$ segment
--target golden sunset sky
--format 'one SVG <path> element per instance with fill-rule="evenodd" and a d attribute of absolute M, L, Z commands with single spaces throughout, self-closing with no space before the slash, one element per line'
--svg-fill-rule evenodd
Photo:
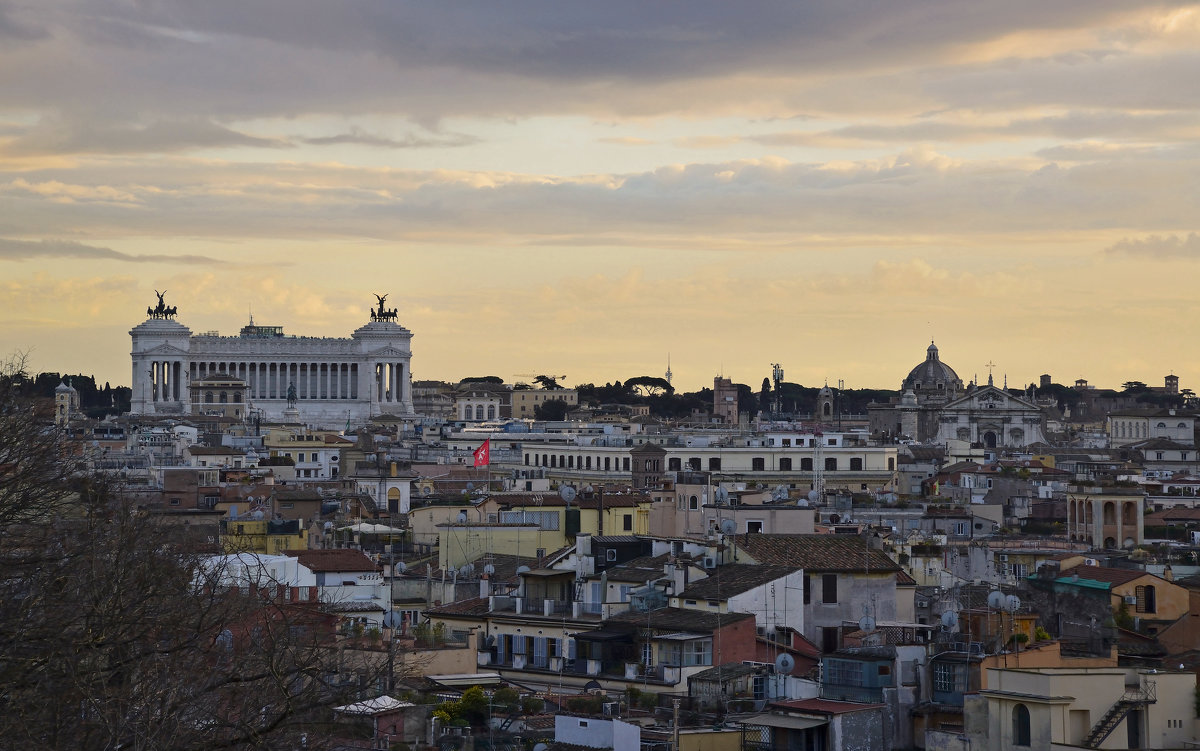
<path fill-rule="evenodd" d="M 344 336 L 363 323 L 378 291 L 414 334 L 413 377 L 454 380 L 475 374 L 564 373 L 568 384 L 663 374 L 669 352 L 677 386 L 691 391 L 721 373 L 756 387 L 777 361 L 797 383 L 895 388 L 932 339 L 962 378 L 986 377 L 988 361 L 1016 387 L 1046 374 L 1112 388 L 1131 378 L 1158 385 L 1169 371 L 1195 390 L 1200 359 L 1193 337 L 1200 314 L 1200 4 L 1122 0 L 842 2 L 412 2 L 0 0 L 0 353 L 27 352 L 32 369 L 92 373 L 113 385 L 130 383 L 129 334 L 162 289 L 190 329 L 234 334 L 249 315 L 294 334 Z"/>

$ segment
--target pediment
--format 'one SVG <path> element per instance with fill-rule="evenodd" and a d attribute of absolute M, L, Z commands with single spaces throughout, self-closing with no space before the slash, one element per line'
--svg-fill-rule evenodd
<path fill-rule="evenodd" d="M 150 349 L 143 350 L 141 354 L 147 354 L 167 356 L 174 356 L 187 357 L 189 352 L 168 343 L 162 343 Z"/>
<path fill-rule="evenodd" d="M 942 410 L 967 409 L 1025 410 L 1039 410 L 1036 405 L 1026 400 L 1013 396 L 1002 389 L 992 386 L 985 386 L 950 402 L 943 406 Z"/>
<path fill-rule="evenodd" d="M 382 348 L 374 350 L 368 352 L 368 355 L 373 358 L 406 358 L 411 357 L 411 353 L 392 346 L 387 346 Z"/>

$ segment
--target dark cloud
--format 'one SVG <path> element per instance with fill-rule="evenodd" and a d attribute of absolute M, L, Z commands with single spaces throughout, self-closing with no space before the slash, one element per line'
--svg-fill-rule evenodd
<path fill-rule="evenodd" d="M 1169 235 L 1163 236 L 1153 235 L 1140 239 L 1124 239 L 1105 249 L 1106 255 L 1118 255 L 1161 260 L 1182 258 L 1188 260 L 1200 260 L 1200 234 L 1193 232 L 1184 237 Z"/>
<path fill-rule="evenodd" d="M 311 113 L 399 112 L 425 122 L 453 114 L 519 115 L 564 110 L 621 112 L 637 109 L 661 112 L 701 106 L 712 94 L 733 103 L 744 92 L 721 83 L 747 75 L 804 80 L 819 76 L 895 75 L 898 70 L 940 64 L 966 46 L 1020 31 L 1086 28 L 1152 3 L 1126 0 L 1014 0 L 1008 3 L 965 4 L 953 1 L 799 3 L 788 0 L 730 4 L 725 0 L 703 0 L 685 5 L 618 0 L 606 3 L 519 2 L 397 3 L 385 0 L 359 2 L 351 9 L 314 0 L 267 0 L 263 2 L 155 0 L 128 5 L 82 0 L 63 12 L 51 0 L 30 8 L 31 19 L 53 30 L 42 42 L 0 52 L 0 84 L 10 105 L 105 114 L 107 118 L 188 113 L 221 119 Z M 913 85 L 931 98 L 922 109 L 938 109 L 938 98 L 975 100 L 988 86 L 962 91 L 963 83 L 946 74 L 930 79 L 908 76 L 891 83 Z M 1064 70 L 1098 67 L 1106 50 L 1087 53 L 1091 66 L 1072 60 L 1050 61 Z M 1038 80 L 992 80 L 1002 97 Z M 712 93 L 671 91 L 679 83 L 712 85 Z M 787 85 L 773 89 L 773 96 L 805 98 Z M 1169 80 L 1185 81 L 1180 71 L 1167 71 Z"/>
<path fill-rule="evenodd" d="M 13 261 L 40 260 L 51 258 L 85 260 L 110 260 L 139 263 L 166 263 L 192 265 L 201 264 L 218 264 L 217 260 L 206 256 L 182 254 L 146 254 L 136 255 L 124 253 L 107 248 L 87 245 L 78 242 L 57 240 L 30 241 L 0 238 L 0 260 Z"/>

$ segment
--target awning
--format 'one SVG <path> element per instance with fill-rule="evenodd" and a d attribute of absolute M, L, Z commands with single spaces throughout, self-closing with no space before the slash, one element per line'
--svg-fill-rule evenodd
<path fill-rule="evenodd" d="M 740 722 L 746 725 L 755 725 L 793 729 L 807 729 L 828 724 L 828 719 L 809 718 L 767 713 L 744 718 Z"/>
<path fill-rule="evenodd" d="M 483 686 L 498 685 L 504 681 L 499 673 L 490 672 L 488 673 L 466 674 L 447 674 L 426 676 L 428 680 L 435 682 L 443 686 L 452 687 L 479 685 Z"/>
<path fill-rule="evenodd" d="M 575 576 L 574 570 L 543 568 L 526 571 L 521 574 L 525 577 L 543 577 L 564 576 L 568 575 Z"/>
<path fill-rule="evenodd" d="M 657 640 L 680 641 L 686 641 L 711 638 L 713 634 L 699 634 L 680 632 L 654 636 L 653 639 Z"/>
<path fill-rule="evenodd" d="M 602 642 L 626 640 L 631 636 L 632 631 L 604 630 L 595 630 L 591 631 L 577 633 L 573 635 L 576 641 L 587 641 Z"/>
<path fill-rule="evenodd" d="M 357 534 L 375 534 L 402 535 L 406 533 L 405 529 L 391 527 L 387 525 L 362 522 L 348 526 L 339 528 L 339 531 L 350 531 Z"/>

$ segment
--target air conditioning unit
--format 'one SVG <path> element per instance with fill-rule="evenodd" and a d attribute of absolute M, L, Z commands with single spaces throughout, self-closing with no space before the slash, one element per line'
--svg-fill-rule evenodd
<path fill-rule="evenodd" d="M 1135 605 L 1137 602 L 1137 597 L 1134 595 L 1127 595 L 1123 597 L 1126 604 Z"/>
<path fill-rule="evenodd" d="M 715 556 L 707 555 L 703 559 L 703 567 L 707 569 L 714 569 L 717 565 L 717 561 Z"/>
<path fill-rule="evenodd" d="M 918 601 L 916 604 L 917 607 L 922 608 L 928 608 L 929 606 L 929 602 L 927 601 Z"/>

